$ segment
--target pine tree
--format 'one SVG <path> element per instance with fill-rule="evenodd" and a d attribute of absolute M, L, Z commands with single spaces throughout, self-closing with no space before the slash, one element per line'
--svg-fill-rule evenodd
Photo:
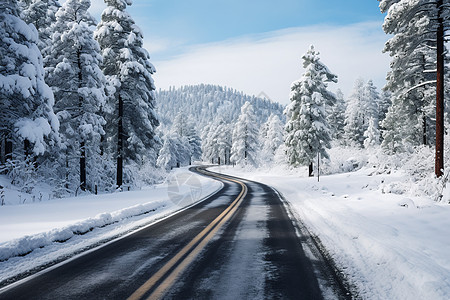
<path fill-rule="evenodd" d="M 347 106 L 345 114 L 345 139 L 347 144 L 357 146 L 362 146 L 364 138 L 363 136 L 364 132 L 367 128 L 364 128 L 364 111 L 362 110 L 364 98 L 364 81 L 360 78 L 355 81 L 354 89 L 348 100 Z"/>
<path fill-rule="evenodd" d="M 375 118 L 371 118 L 369 122 L 369 124 L 368 128 L 364 133 L 365 140 L 364 141 L 364 146 L 366 149 L 375 147 L 379 145 L 380 143 L 380 133 L 377 120 Z"/>
<path fill-rule="evenodd" d="M 19 18 L 19 11 L 16 0 L 0 0 L 0 119 L 1 161 L 5 162 L 5 158 L 12 158 L 13 149 L 17 155 L 22 154 L 30 156 L 43 154 L 49 146 L 56 147 L 59 140 L 58 130 L 60 124 L 53 111 L 54 99 L 52 91 L 45 83 L 42 56 L 37 46 L 38 40 L 37 30 Z"/>
<path fill-rule="evenodd" d="M 231 129 L 229 125 L 224 120 L 220 115 L 208 129 L 206 136 L 202 139 L 203 141 L 202 145 L 203 157 L 204 160 L 209 162 L 221 164 L 230 164 L 231 142 Z"/>
<path fill-rule="evenodd" d="M 344 136 L 345 119 L 346 103 L 344 99 L 344 95 L 339 88 L 336 92 L 336 103 L 332 106 L 327 106 L 327 120 L 330 126 L 331 132 L 331 138 L 334 140 L 342 140 Z"/>
<path fill-rule="evenodd" d="M 201 147 L 201 140 L 195 130 L 193 122 L 186 117 L 183 113 L 179 113 L 175 118 L 171 131 L 173 135 L 177 136 L 180 141 L 187 144 L 182 146 L 189 150 L 187 155 L 183 154 L 184 158 L 180 160 L 184 165 L 191 164 L 193 160 L 200 159 L 202 154 Z"/>
<path fill-rule="evenodd" d="M 284 125 L 281 121 L 278 115 L 272 114 L 267 121 L 263 126 L 264 127 L 263 134 L 261 141 L 262 147 L 262 158 L 263 162 L 268 163 L 272 162 L 274 159 L 275 153 L 280 146 L 284 143 Z"/>
<path fill-rule="evenodd" d="M 187 131 L 186 135 L 186 139 L 187 137 L 190 148 L 190 164 L 192 164 L 192 161 L 199 160 L 201 159 L 202 155 L 202 148 L 201 150 L 202 141 L 196 130 L 194 125 L 192 121 L 188 121 Z"/>
<path fill-rule="evenodd" d="M 104 133 L 105 120 L 100 114 L 100 108 L 105 104 L 105 79 L 99 67 L 101 60 L 99 45 L 93 38 L 93 32 L 89 27 L 95 24 L 95 19 L 87 12 L 90 5 L 90 0 L 67 0 L 56 14 L 56 22 L 53 26 L 54 33 L 51 47 L 46 51 L 50 54 L 46 57 L 47 69 L 47 81 L 53 89 L 55 96 L 55 110 L 61 122 L 61 134 L 63 139 L 64 155 L 60 157 L 61 169 L 68 168 L 64 177 L 74 177 L 77 163 L 79 167 L 79 186 L 84 191 L 87 186 L 87 168 L 96 171 L 99 158 L 100 144 L 100 138 Z M 79 158 L 78 164 L 74 159 Z"/>
<path fill-rule="evenodd" d="M 51 36 L 53 33 L 52 28 L 52 24 L 56 23 L 56 13 L 61 6 L 57 0 L 33 0 L 28 4 L 25 2 L 23 3 L 24 9 L 22 13 L 22 17 L 25 22 L 29 24 L 33 24 L 36 28 L 38 32 L 39 36 L 39 41 L 38 46 L 41 51 L 44 57 L 49 54 L 44 52 L 46 48 L 47 50 L 51 46 L 52 40 Z"/>
<path fill-rule="evenodd" d="M 378 114 L 379 94 L 373 84 L 372 80 L 367 81 L 366 83 L 360 78 L 356 80 L 353 93 L 349 98 L 347 108 L 345 114 L 346 118 L 344 130 L 346 142 L 351 145 L 362 147 L 364 142 L 364 133 L 369 126 L 369 121 L 374 118 L 377 123 L 378 121 Z"/>
<path fill-rule="evenodd" d="M 257 166 L 258 141 L 258 129 L 256 125 L 256 117 L 252 105 L 247 101 L 242 107 L 238 120 L 234 128 L 232 137 L 231 160 L 234 163 L 240 165 Z"/>
<path fill-rule="evenodd" d="M 387 13 L 383 27 L 385 33 L 393 35 L 386 44 L 384 51 L 389 52 L 392 58 L 390 71 L 387 76 L 387 83 L 384 89 L 392 92 L 392 108 L 387 112 L 386 119 L 382 122 L 383 132 L 383 147 L 390 152 L 400 151 L 410 146 L 433 143 L 434 126 L 432 121 L 436 118 L 435 113 L 436 83 L 436 61 L 438 40 L 443 34 L 437 35 L 441 24 L 445 28 L 449 28 L 450 22 L 448 17 L 450 13 L 449 6 L 441 0 L 419 0 L 415 1 L 399 0 L 380 0 L 380 10 Z"/>
<path fill-rule="evenodd" d="M 158 158 L 156 163 L 158 167 L 163 168 L 169 170 L 175 167 L 183 166 L 188 164 L 191 157 L 191 153 L 189 143 L 187 137 L 182 137 L 172 131 L 163 138 L 164 142 L 162 147 L 160 150 Z"/>
<path fill-rule="evenodd" d="M 392 97 L 390 92 L 385 90 L 383 90 L 380 96 L 380 99 L 378 107 L 378 119 L 380 123 L 381 124 L 386 117 L 387 112 L 392 103 L 391 98 Z"/>
<path fill-rule="evenodd" d="M 109 105 L 114 108 L 114 113 L 108 122 L 117 129 L 114 135 L 109 136 L 108 140 L 115 141 L 117 157 L 117 186 L 121 186 L 123 182 L 123 166 L 124 160 L 130 164 L 135 163 L 139 168 L 146 160 L 156 164 L 156 158 L 161 142 L 155 131 L 159 123 L 155 108 L 155 86 L 151 75 L 155 72 L 155 68 L 150 62 L 148 53 L 143 47 L 143 37 L 142 33 L 126 10 L 127 5 L 132 5 L 132 0 L 105 0 L 107 7 L 102 14 L 101 21 L 98 25 L 95 33 L 95 37 L 99 43 L 102 51 L 103 61 L 102 69 L 108 80 L 115 90 Z"/>
<path fill-rule="evenodd" d="M 379 105 L 380 101 L 380 97 L 379 93 L 372 80 L 368 80 L 364 85 L 363 90 L 364 100 L 362 108 L 364 112 L 365 124 L 370 124 L 370 120 L 373 119 L 378 123 Z"/>
<path fill-rule="evenodd" d="M 285 141 L 288 159 L 288 163 L 293 166 L 304 165 L 309 166 L 309 175 L 312 176 L 313 166 L 313 162 L 319 153 L 324 158 L 329 158 L 326 150 L 330 145 L 329 125 L 326 119 L 325 110 L 325 105 L 332 106 L 336 101 L 335 95 L 327 90 L 327 82 L 337 82 L 337 76 L 331 73 L 325 65 L 320 60 L 318 52 L 312 46 L 302 58 L 305 71 L 301 79 L 292 83 L 291 87 L 290 104 L 286 107 L 285 111 L 288 121 L 285 127 L 287 133 Z"/>

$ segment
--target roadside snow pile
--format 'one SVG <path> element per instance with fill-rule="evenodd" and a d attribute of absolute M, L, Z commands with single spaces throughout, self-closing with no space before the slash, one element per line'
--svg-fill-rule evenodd
<path fill-rule="evenodd" d="M 186 168 L 174 170 L 171 176 L 177 178 L 186 177 L 196 184 L 194 195 L 191 186 L 183 187 L 184 182 L 180 182 L 174 187 L 172 182 L 150 187 L 139 191 L 123 192 L 111 194 L 95 195 L 46 201 L 20 205 L 10 205 L 0 207 L 0 218 L 2 222 L 2 229 L 0 233 L 0 262 L 5 261 L 13 257 L 24 256 L 37 249 L 52 245 L 65 243 L 75 236 L 83 236 L 97 228 L 102 228 L 135 217 L 145 215 L 150 222 L 197 202 L 222 187 L 219 182 L 189 172 Z M 179 202 L 176 197 L 187 196 L 189 201 Z M 174 188 L 177 195 L 173 195 Z M 115 233 L 120 235 L 120 231 Z"/>
<path fill-rule="evenodd" d="M 363 168 L 367 169 L 370 176 L 374 175 L 388 175 L 396 173 L 402 175 L 388 183 L 383 182 L 379 185 L 379 189 L 384 193 L 390 193 L 415 197 L 420 196 L 428 197 L 436 201 L 446 203 L 450 203 L 450 185 L 446 183 L 450 177 L 449 171 L 442 179 L 437 179 L 434 174 L 434 149 L 427 146 L 420 146 L 409 149 L 409 152 L 398 153 L 391 155 L 385 154 L 380 148 L 364 149 L 358 149 L 346 147 L 334 147 L 328 151 L 330 156 L 330 160 L 324 160 L 323 165 L 319 167 L 321 175 L 328 175 L 358 171 Z M 306 173 L 299 170 L 291 170 L 292 173 L 296 173 L 302 175 Z M 445 163 L 450 164 L 450 159 Z"/>
<path fill-rule="evenodd" d="M 213 169 L 221 172 L 262 182 L 274 187 L 283 194 L 296 213 L 296 217 L 308 227 L 311 233 L 319 237 L 324 246 L 344 275 L 353 286 L 356 294 L 363 299 L 450 299 L 450 261 L 448 257 L 450 246 L 447 238 L 450 234 L 450 206 L 425 195 L 413 196 L 418 191 L 430 189 L 426 186 L 419 188 L 404 171 L 379 172 L 369 164 L 354 172 L 323 176 L 318 183 L 316 178 L 303 177 L 308 173 L 306 167 L 295 170 L 284 170 L 280 167 L 269 169 L 249 172 L 243 169 L 222 167 Z M 404 186 L 416 186 L 417 191 L 405 191 Z M 356 152 L 352 157 L 359 157 Z"/>
<path fill-rule="evenodd" d="M 0 244 L 0 261 L 6 260 L 12 257 L 26 255 L 35 249 L 47 246 L 55 242 L 62 243 L 70 239 L 75 235 L 83 235 L 97 228 L 104 227 L 128 218 L 145 214 L 164 208 L 168 204 L 164 201 L 156 201 L 137 205 L 109 213 L 101 213 L 92 218 L 89 218 L 71 225 L 53 229 L 49 231 L 29 236 L 25 236 L 17 239 Z"/>

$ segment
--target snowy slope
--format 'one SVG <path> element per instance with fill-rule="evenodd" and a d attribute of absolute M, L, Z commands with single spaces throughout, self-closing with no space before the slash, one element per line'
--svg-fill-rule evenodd
<path fill-rule="evenodd" d="M 251 103 L 258 117 L 258 124 L 260 125 L 266 121 L 271 114 L 276 114 L 284 121 L 283 111 L 284 107 L 278 103 L 262 98 L 247 95 L 233 89 L 216 85 L 200 84 L 201 85 L 185 86 L 168 90 L 161 90 L 157 92 L 157 107 L 162 123 L 166 126 L 170 126 L 173 121 L 173 117 L 180 113 L 194 120 L 199 131 L 208 125 L 212 124 L 215 119 L 219 116 L 229 123 L 236 121 L 240 113 L 240 109 L 247 101 Z"/>
<path fill-rule="evenodd" d="M 298 218 L 304 222 L 311 232 L 319 238 L 345 276 L 354 287 L 357 294 L 364 299 L 450 299 L 450 245 L 449 241 L 450 231 L 450 206 L 437 203 L 425 197 L 416 197 L 382 192 L 391 183 L 406 181 L 408 177 L 400 172 L 389 175 L 375 175 L 372 168 L 364 168 L 356 172 L 321 177 L 320 182 L 315 178 L 299 177 L 308 172 L 302 168 L 296 171 L 277 169 L 251 171 L 234 168 L 219 167 L 214 170 L 259 181 L 272 186 L 281 192 L 294 209 Z"/>
<path fill-rule="evenodd" d="M 103 195 L 53 200 L 22 205 L 4 206 L 0 207 L 0 220 L 2 220 L 2 229 L 0 233 L 0 284 L 7 279 L 29 270 L 61 260 L 141 228 L 199 201 L 222 187 L 221 183 L 189 172 L 186 168 L 174 170 L 165 183 L 139 191 L 125 192 Z"/>

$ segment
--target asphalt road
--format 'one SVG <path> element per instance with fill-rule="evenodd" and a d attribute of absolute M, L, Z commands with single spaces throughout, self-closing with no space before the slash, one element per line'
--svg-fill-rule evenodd
<path fill-rule="evenodd" d="M 198 299 L 331 299 L 352 299 L 336 274 L 330 262 L 326 260 L 302 226 L 289 218 L 289 211 L 276 191 L 265 185 L 228 176 L 223 176 L 200 170 L 205 176 L 213 176 L 224 183 L 223 189 L 203 202 L 131 235 L 125 237 L 9 287 L 0 294 L 0 299 Z"/>

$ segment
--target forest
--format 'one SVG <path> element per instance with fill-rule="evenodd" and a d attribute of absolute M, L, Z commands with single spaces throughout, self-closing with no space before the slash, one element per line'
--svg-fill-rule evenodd
<path fill-rule="evenodd" d="M 72 196 L 82 193 L 102 193 L 134 189 L 164 181 L 171 169 L 201 161 L 206 163 L 232 165 L 254 168 L 282 165 L 289 169 L 307 167 L 307 176 L 317 175 L 320 164 L 324 173 L 345 172 L 372 163 L 381 171 L 405 167 L 405 161 L 420 162 L 414 170 L 408 169 L 413 181 L 432 180 L 423 190 L 440 201 L 449 175 L 443 168 L 448 159 L 444 154 L 448 139 L 445 129 L 450 124 L 448 108 L 441 103 L 448 95 L 447 54 L 443 43 L 445 32 L 449 25 L 449 8 L 440 1 L 408 1 L 380 0 L 380 11 L 386 14 L 383 30 L 389 35 L 383 51 L 391 56 L 391 67 L 384 87 L 376 87 L 370 78 L 356 80 L 352 93 L 346 97 L 335 85 L 339 80 L 339 74 L 334 74 L 320 58 L 320 49 L 311 46 L 301 58 L 303 75 L 291 84 L 290 103 L 285 107 L 268 99 L 247 95 L 230 87 L 202 84 L 158 90 L 152 76 L 156 71 L 143 44 L 143 34 L 127 10 L 130 0 L 104 0 L 107 5 L 98 23 L 88 10 L 91 4 L 89 0 L 66 0 L 62 6 L 57 0 L 0 0 L 1 73 L 0 78 L 0 138 L 1 144 L 0 161 L 2 204 L 6 204 L 4 193 L 13 190 L 26 196 L 21 202 Z M 370 158 L 350 164 L 352 157 L 336 166 L 328 153 L 339 150 L 364 154 Z M 432 161 L 436 149 L 436 167 Z"/>

